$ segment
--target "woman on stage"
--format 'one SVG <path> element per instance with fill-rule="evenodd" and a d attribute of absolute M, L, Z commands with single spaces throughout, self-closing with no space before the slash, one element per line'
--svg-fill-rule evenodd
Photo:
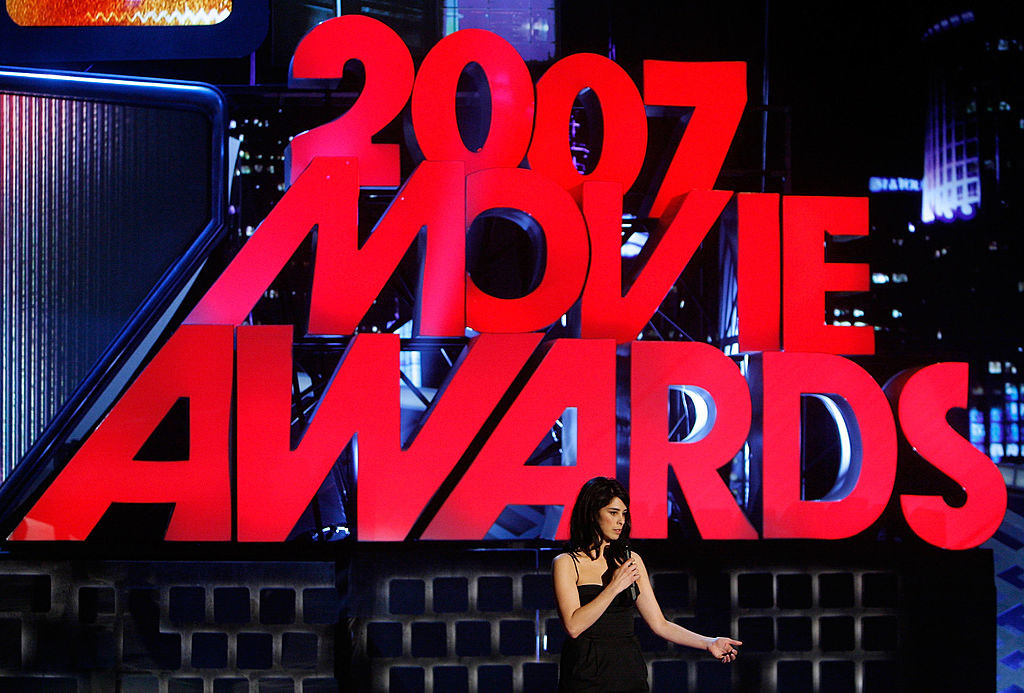
<path fill-rule="evenodd" d="M 570 637 L 562 648 L 559 692 L 648 691 L 647 670 L 633 629 L 634 615 L 637 610 L 655 634 L 673 643 L 705 650 L 724 663 L 734 661 L 740 642 L 729 638 L 702 636 L 666 620 L 656 599 L 643 560 L 628 548 L 630 526 L 628 493 L 620 483 L 611 478 L 595 477 L 583 486 L 574 505 L 570 521 L 570 542 L 568 552 L 558 555 L 553 562 L 554 589 L 560 617 Z"/>

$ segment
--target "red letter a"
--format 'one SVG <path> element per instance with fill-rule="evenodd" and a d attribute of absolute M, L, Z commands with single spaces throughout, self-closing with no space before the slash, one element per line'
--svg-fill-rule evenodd
<path fill-rule="evenodd" d="M 181 326 L 120 399 L 10 536 L 17 540 L 85 540 L 111 503 L 172 503 L 176 504 L 165 539 L 191 541 L 229 541 L 231 537 L 231 500 L 228 453 L 233 353 L 233 328 L 229 326 Z M 183 396 L 189 399 L 189 459 L 177 461 L 140 461 L 133 459 L 174 403 Z"/>
<path fill-rule="evenodd" d="M 350 344 L 298 445 L 293 449 L 290 442 L 291 400 L 291 326 L 261 326 L 238 328 L 238 534 L 241 541 L 283 541 L 354 434 L 358 443 L 358 539 L 373 541 L 405 540 L 424 507 L 461 457 L 542 336 L 538 335 L 480 336 L 474 339 L 431 404 L 427 417 L 406 449 L 402 449 L 400 428 L 399 343 L 397 335 L 358 335 Z"/>
<path fill-rule="evenodd" d="M 548 350 L 537 369 L 518 395 L 465 474 L 425 531 L 423 539 L 483 539 L 507 504 L 564 506 L 556 538 L 567 539 L 570 509 L 577 492 L 584 482 L 597 475 L 615 476 L 615 349 L 612 340 L 582 340 L 560 339 L 546 346 Z M 577 407 L 578 429 L 575 464 L 562 466 L 524 466 L 537 444 L 568 407 Z"/>

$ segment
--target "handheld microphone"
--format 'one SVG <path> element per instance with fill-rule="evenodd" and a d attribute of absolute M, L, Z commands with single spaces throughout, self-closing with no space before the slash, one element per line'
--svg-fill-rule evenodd
<path fill-rule="evenodd" d="M 629 585 L 628 589 L 631 599 L 635 602 L 638 597 L 639 593 L 639 588 L 638 583 L 634 582 Z M 627 544 L 625 548 L 625 559 L 628 561 L 631 557 L 631 551 Z"/>

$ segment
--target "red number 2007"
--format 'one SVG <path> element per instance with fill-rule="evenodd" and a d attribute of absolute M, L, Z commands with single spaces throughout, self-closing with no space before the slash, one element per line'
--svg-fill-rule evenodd
<path fill-rule="evenodd" d="M 359 157 L 361 186 L 397 187 L 402 182 L 398 144 L 373 143 L 371 138 L 398 116 L 410 100 L 415 148 L 426 160 L 464 161 L 467 173 L 486 168 L 515 168 L 526 158 L 530 167 L 551 178 L 577 198 L 585 181 L 618 181 L 625 191 L 633 184 L 644 160 L 647 144 L 646 106 L 692 107 L 691 118 L 652 201 L 651 215 L 660 216 L 672 199 L 694 188 L 713 187 L 746 102 L 745 64 L 740 62 L 688 62 L 644 61 L 644 99 L 626 73 L 611 60 L 594 54 L 573 54 L 554 63 L 533 87 L 525 62 L 508 42 L 489 31 L 470 29 L 455 32 L 434 45 L 415 74 L 410 52 L 398 34 L 378 20 L 359 15 L 344 15 L 319 24 L 298 44 L 290 73 L 295 80 L 340 78 L 349 59 L 361 61 L 366 75 L 365 86 L 353 106 L 337 119 L 295 136 L 287 151 L 290 184 L 316 155 Z M 491 101 L 489 130 L 482 146 L 472 151 L 462 139 L 455 116 L 455 94 L 460 75 L 471 62 L 480 67 L 487 80 Z M 568 139 L 570 110 L 579 92 L 589 88 L 599 101 L 604 128 L 600 159 L 588 174 L 580 174 L 573 165 Z"/>

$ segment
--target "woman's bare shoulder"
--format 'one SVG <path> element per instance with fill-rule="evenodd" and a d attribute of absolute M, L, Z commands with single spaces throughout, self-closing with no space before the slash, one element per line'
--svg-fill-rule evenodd
<path fill-rule="evenodd" d="M 556 555 L 552 562 L 552 567 L 563 566 L 569 566 L 575 563 L 577 565 L 583 560 L 583 555 L 579 552 L 567 552 L 569 551 Z"/>

